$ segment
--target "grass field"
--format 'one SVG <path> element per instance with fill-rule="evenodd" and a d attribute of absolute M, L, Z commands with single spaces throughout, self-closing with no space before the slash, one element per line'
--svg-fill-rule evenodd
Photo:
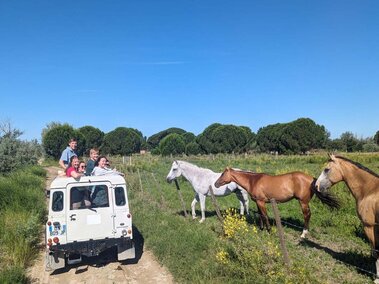
<path fill-rule="evenodd" d="M 39 251 L 38 246 L 42 228 L 42 224 L 46 216 L 44 186 L 46 171 L 39 166 L 35 166 L 15 171 L 9 175 L 0 177 L 0 283 L 27 283 L 25 269 L 35 258 Z"/>
<path fill-rule="evenodd" d="M 253 171 L 278 174 L 296 170 L 306 172 L 317 177 L 328 157 L 324 154 L 307 156 L 234 155 L 225 155 L 165 158 L 148 155 L 136 156 L 126 159 L 111 157 L 112 165 L 125 172 L 128 185 L 134 224 L 143 237 L 145 245 L 152 250 L 162 264 L 168 268 L 179 283 L 342 283 L 371 283 L 375 269 L 374 260 L 370 255 L 370 248 L 356 214 L 354 200 L 344 183 L 336 184 L 331 190 L 343 202 L 340 211 L 331 211 L 314 197 L 310 204 L 312 213 L 308 240 L 300 241 L 303 219 L 298 201 L 294 200 L 279 205 L 280 214 L 284 225 L 285 237 L 291 263 L 288 268 L 284 264 L 275 228 L 270 234 L 256 229 L 256 220 L 248 217 L 246 222 L 231 213 L 230 208 L 238 210 L 240 204 L 234 195 L 216 199 L 219 206 L 230 222 L 223 228 L 216 215 L 215 209 L 209 197 L 206 202 L 206 221 L 201 224 L 183 216 L 183 210 L 174 184 L 168 184 L 165 180 L 174 159 L 186 160 L 199 166 L 221 172 L 226 166 L 230 166 Z M 345 156 L 363 164 L 377 173 L 379 165 L 379 154 L 349 154 Z M 194 195 L 191 185 L 182 178 L 178 179 L 188 213 Z M 253 216 L 256 211 L 256 204 L 250 201 L 250 212 Z M 224 235 L 225 228 L 234 231 L 233 236 Z M 268 205 L 269 217 L 273 219 L 272 209 Z M 199 205 L 196 212 L 200 215 Z"/>

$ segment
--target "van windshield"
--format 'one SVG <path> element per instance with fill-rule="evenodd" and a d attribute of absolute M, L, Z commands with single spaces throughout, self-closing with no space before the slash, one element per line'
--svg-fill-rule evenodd
<path fill-rule="evenodd" d="M 70 209 L 72 210 L 92 208 L 109 207 L 109 202 L 108 187 L 105 185 L 95 185 L 93 186 L 82 186 L 72 187 L 70 190 Z"/>

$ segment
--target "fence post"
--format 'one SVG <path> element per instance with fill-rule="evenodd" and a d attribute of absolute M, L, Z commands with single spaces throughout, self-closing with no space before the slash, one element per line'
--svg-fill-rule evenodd
<path fill-rule="evenodd" d="M 276 201 L 275 199 L 270 199 L 270 201 L 272 205 L 273 210 L 276 224 L 278 232 L 278 235 L 280 240 L 280 244 L 283 255 L 284 261 L 286 266 L 288 266 L 290 265 L 290 261 L 288 253 L 286 246 L 284 237 L 284 233 L 279 212 Z"/>
<path fill-rule="evenodd" d="M 186 210 L 185 205 L 180 189 L 177 179 L 174 179 L 175 183 L 178 193 L 179 197 L 181 201 L 185 217 L 189 216 L 188 215 Z"/>
<path fill-rule="evenodd" d="M 137 170 L 138 176 L 139 176 L 140 190 L 143 191 L 142 183 L 140 173 L 138 168 Z"/>
<path fill-rule="evenodd" d="M 221 224 L 223 224 L 223 219 L 221 214 L 220 211 L 218 204 L 214 195 L 213 189 L 211 185 L 209 186 L 209 190 L 211 194 L 211 199 L 215 208 L 217 216 Z"/>

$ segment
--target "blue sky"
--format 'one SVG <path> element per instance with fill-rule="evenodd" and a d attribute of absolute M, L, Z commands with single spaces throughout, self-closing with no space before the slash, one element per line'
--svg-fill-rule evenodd
<path fill-rule="evenodd" d="M 120 126 L 136 128 L 148 137 L 170 127 L 179 127 L 198 135 L 213 122 L 249 126 L 255 134 L 259 128 L 272 124 L 289 122 L 301 117 L 307 117 L 326 127 L 333 139 L 348 131 L 360 138 L 372 137 L 379 129 L 379 1 L 260 1 L 186 0 L 60 1 L 15 1 L 0 1 L 0 121 L 10 121 L 15 128 L 24 131 L 23 139 L 40 139 L 42 129 L 52 122 L 68 123 L 76 128 L 87 125 L 97 127 L 106 133 Z"/>

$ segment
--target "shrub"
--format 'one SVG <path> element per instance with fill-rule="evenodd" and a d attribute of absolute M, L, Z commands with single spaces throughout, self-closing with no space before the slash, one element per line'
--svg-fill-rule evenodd
<path fill-rule="evenodd" d="M 36 164 L 38 160 L 42 155 L 42 149 L 36 140 L 30 142 L 24 141 L 19 140 L 19 136 L 23 133 L 15 129 L 11 128 L 9 124 L 6 131 L 1 127 L 3 134 L 0 138 L 0 173 L 7 173 L 22 167 L 30 165 Z"/>
<path fill-rule="evenodd" d="M 235 209 L 228 209 L 224 215 L 225 220 L 223 225 L 224 231 L 224 246 L 220 246 L 215 255 L 216 260 L 220 265 L 220 273 L 233 278 L 235 282 L 250 282 L 253 278 L 255 283 L 305 283 L 310 280 L 310 276 L 304 273 L 306 270 L 300 264 L 295 262 L 288 268 L 284 265 L 281 253 L 278 245 L 280 241 L 271 234 L 264 232 L 258 232 L 257 227 L 253 225 L 248 227 L 245 217 L 240 217 Z"/>
<path fill-rule="evenodd" d="M 25 270 L 22 267 L 18 266 L 11 266 L 13 267 L 8 267 L 1 271 L 0 272 L 0 283 L 6 284 L 23 283 L 27 283 L 27 279 L 25 274 Z"/>

